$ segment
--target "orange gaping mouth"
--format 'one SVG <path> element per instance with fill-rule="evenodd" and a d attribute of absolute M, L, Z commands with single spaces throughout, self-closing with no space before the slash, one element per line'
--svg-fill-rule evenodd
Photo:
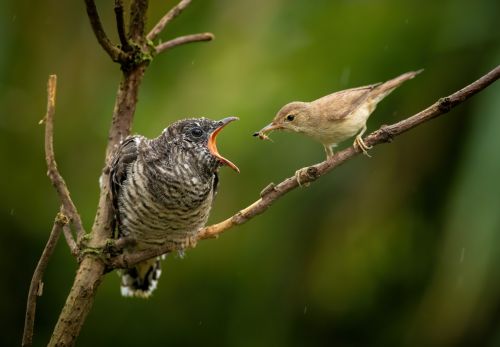
<path fill-rule="evenodd" d="M 231 122 L 240 119 L 236 117 L 228 117 L 219 121 L 220 126 L 211 133 L 208 140 L 208 148 L 212 155 L 213 155 L 221 162 L 226 165 L 227 165 L 237 172 L 240 172 L 239 168 L 233 163 L 219 154 L 216 144 L 216 138 L 218 134 L 225 126 Z"/>

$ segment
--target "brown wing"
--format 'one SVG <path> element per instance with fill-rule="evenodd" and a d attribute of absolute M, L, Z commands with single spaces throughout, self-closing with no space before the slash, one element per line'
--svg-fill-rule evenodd
<path fill-rule="evenodd" d="M 317 112 L 322 116 L 329 120 L 339 120 L 344 118 L 359 107 L 369 96 L 373 89 L 382 83 L 375 84 L 349 89 L 344 90 L 327 95 L 312 102 Z"/>
<path fill-rule="evenodd" d="M 110 186 L 115 217 L 114 223 L 113 224 L 118 226 L 120 230 L 120 224 L 118 212 L 118 201 L 121 190 L 122 183 L 127 179 L 128 169 L 137 159 L 138 155 L 138 143 L 142 138 L 139 136 L 131 136 L 122 141 L 114 155 L 110 170 Z"/>

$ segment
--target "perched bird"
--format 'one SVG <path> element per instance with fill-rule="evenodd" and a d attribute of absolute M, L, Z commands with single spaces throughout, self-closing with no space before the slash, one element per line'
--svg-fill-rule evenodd
<path fill-rule="evenodd" d="M 191 244 L 199 231 L 207 221 L 217 188 L 218 182 L 217 172 L 220 166 L 227 165 L 239 173 L 237 166 L 219 154 L 216 145 L 216 135 L 229 123 L 238 118 L 228 117 L 216 122 L 205 118 L 179 120 L 168 127 L 157 138 L 149 139 L 142 136 L 130 136 L 123 140 L 116 152 L 113 159 L 110 172 L 110 183 L 115 216 L 117 236 L 130 236 L 136 241 L 133 250 L 139 250 L 171 243 L 181 250 Z M 123 296 L 148 297 L 156 287 L 161 271 L 159 258 L 145 261 L 121 272 L 121 292 Z"/>
<path fill-rule="evenodd" d="M 408 72 L 386 82 L 339 91 L 310 102 L 303 102 L 297 101 L 289 103 L 280 109 L 272 122 L 254 135 L 262 139 L 269 139 L 266 133 L 276 130 L 292 131 L 304 134 L 323 144 L 328 160 L 333 154 L 332 147 L 356 134 L 355 143 L 368 156 L 367 150 L 371 148 L 364 143 L 362 136 L 366 130 L 366 123 L 368 118 L 375 109 L 378 103 L 390 93 L 404 82 L 414 77 L 423 70 L 412 72 Z"/>

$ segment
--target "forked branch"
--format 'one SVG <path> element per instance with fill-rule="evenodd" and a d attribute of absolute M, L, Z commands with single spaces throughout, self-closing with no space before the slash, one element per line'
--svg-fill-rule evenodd
<path fill-rule="evenodd" d="M 109 39 L 102 26 L 94 0 L 84 0 L 91 25 L 97 40 L 113 61 L 120 63 L 123 76 L 117 94 L 108 140 L 105 158 L 106 162 L 101 176 L 102 182 L 99 203 L 91 232 L 85 240 L 84 246 L 94 249 L 102 248 L 112 233 L 112 222 L 113 216 L 108 186 L 109 164 L 112 153 L 121 140 L 130 134 L 130 130 L 138 98 L 138 90 L 147 67 L 156 51 L 149 42 L 145 34 L 146 16 L 149 0 L 130 0 L 130 17 L 127 33 L 126 29 L 122 0 L 115 0 L 115 10 L 116 26 L 122 47 L 114 45 Z M 73 345 L 92 306 L 95 295 L 106 269 L 103 259 L 94 252 L 79 251 L 68 225 L 64 225 L 62 229 L 72 252 L 81 256 L 78 270 L 72 287 L 54 329 L 49 346 L 64 346 Z M 55 93 L 55 75 L 49 79 L 49 109 L 45 118 L 46 126 L 46 146 L 49 175 L 61 198 L 64 214 L 71 218 L 80 241 L 85 232 L 78 214 L 70 198 L 64 181 L 58 172 L 54 158 L 52 141 L 53 133 L 53 120 Z M 153 36 L 158 35 L 168 22 L 178 15 L 190 2 L 184 0 L 171 10 L 153 30 Z M 213 36 L 202 35 L 185 38 L 170 43 L 166 49 L 185 43 L 211 39 Z M 32 335 L 32 323 L 28 332 Z M 79 248 L 84 244 L 79 242 Z M 32 307 L 29 301 L 27 306 Z M 59 227 L 56 231 L 60 233 Z"/>
<path fill-rule="evenodd" d="M 123 51 L 114 45 L 109 39 L 105 32 L 100 19 L 97 8 L 95 4 L 94 0 L 83 0 L 85 1 L 87 13 L 93 30 L 96 37 L 99 43 L 108 54 L 112 60 L 117 62 L 125 59 L 125 55 Z"/>
<path fill-rule="evenodd" d="M 364 140 L 367 145 L 372 146 L 392 141 L 393 138 L 427 121 L 449 112 L 453 108 L 487 87 L 500 77 L 500 66 L 497 67 L 476 81 L 449 96 L 440 99 L 430 106 L 422 111 L 395 124 L 383 126 L 369 135 Z M 197 241 L 209 238 L 215 238 L 220 234 L 233 227 L 244 223 L 267 210 L 272 204 L 299 185 L 295 176 L 291 176 L 276 185 L 272 183 L 262 191 L 258 200 L 229 218 L 219 223 L 204 228 L 197 236 Z M 312 182 L 351 159 L 362 152 L 358 147 L 351 146 L 337 153 L 331 159 L 303 169 L 300 179 L 302 185 Z M 110 266 L 116 268 L 129 267 L 142 261 L 175 250 L 174 246 L 167 244 L 161 247 L 145 250 L 128 254 L 124 253 L 111 259 Z"/>
<path fill-rule="evenodd" d="M 76 231 L 78 241 L 86 234 L 79 214 L 70 196 L 69 191 L 63 178 L 59 172 L 57 166 L 55 159 L 53 143 L 53 135 L 54 131 L 53 126 L 53 120 L 55 112 L 55 105 L 57 78 L 57 75 L 50 75 L 49 78 L 47 88 L 48 97 L 47 102 L 47 111 L 45 116 L 40 122 L 40 124 L 45 123 L 45 156 L 48 169 L 47 174 L 59 197 L 63 208 L 62 212 L 70 219 Z"/>

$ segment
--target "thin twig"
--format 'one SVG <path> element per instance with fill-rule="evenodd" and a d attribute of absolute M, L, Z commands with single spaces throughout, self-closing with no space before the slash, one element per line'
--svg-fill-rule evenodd
<path fill-rule="evenodd" d="M 156 54 L 159 54 L 174 47 L 185 44 L 190 43 L 204 41 L 211 41 L 216 37 L 211 33 L 198 33 L 184 36 L 181 36 L 163 43 L 159 44 L 155 47 Z"/>
<path fill-rule="evenodd" d="M 113 44 L 109 39 L 106 34 L 101 23 L 97 9 L 94 0 L 85 0 L 87 14 L 89 18 L 92 28 L 97 39 L 99 43 L 108 54 L 112 60 L 116 62 L 125 60 L 126 56 L 124 52 Z"/>
<path fill-rule="evenodd" d="M 146 16 L 148 5 L 148 0 L 133 0 L 131 4 L 130 14 L 129 33 L 129 38 L 138 44 L 142 44 L 144 40 L 144 33 L 146 20 Z"/>
<path fill-rule="evenodd" d="M 64 236 L 71 253 L 73 256 L 77 257 L 79 253 L 79 250 L 72 233 L 69 225 L 64 225 L 63 228 L 63 234 Z"/>
<path fill-rule="evenodd" d="M 28 295 L 24 329 L 22 342 L 22 346 L 31 346 L 33 341 L 33 335 L 37 296 L 42 296 L 43 286 L 42 278 L 49 260 L 52 255 L 62 230 L 69 222 L 68 218 L 61 212 L 59 212 L 55 219 L 51 233 L 33 274 Z"/>
<path fill-rule="evenodd" d="M 500 65 L 487 74 L 471 84 L 447 97 L 442 98 L 424 110 L 395 124 L 384 126 L 367 136 L 364 140 L 367 145 L 374 146 L 383 143 L 389 142 L 395 137 L 427 121 L 446 113 L 456 106 L 487 87 L 500 77 Z M 267 210 L 275 201 L 299 186 L 296 176 L 292 176 L 276 185 L 270 183 L 261 193 L 261 198 L 229 218 L 219 223 L 204 228 L 197 236 L 197 240 L 215 238 L 220 234 L 233 227 L 244 223 Z M 362 152 L 359 148 L 352 146 L 337 153 L 330 159 L 309 167 L 304 172 L 300 178 L 302 185 L 314 181 Z M 161 247 L 139 251 L 129 254 L 125 253 L 110 259 L 110 266 L 118 268 L 126 268 L 145 260 L 175 250 L 174 246 L 169 243 Z"/>
<path fill-rule="evenodd" d="M 71 198 L 65 182 L 58 170 L 55 158 L 53 144 L 53 121 L 55 110 L 55 105 L 57 78 L 57 75 L 50 75 L 49 78 L 47 88 L 48 95 L 47 106 L 47 112 L 41 123 L 45 122 L 45 154 L 48 170 L 47 174 L 52 184 L 56 190 L 62 205 L 64 214 L 68 216 L 75 228 L 78 241 L 84 236 L 85 232 L 80 216 Z"/>
<path fill-rule="evenodd" d="M 126 35 L 124 15 L 123 2 L 122 0 L 115 0 L 115 4 L 114 9 L 116 21 L 118 35 L 120 40 L 122 51 L 126 52 L 130 51 L 131 47 L 130 46 Z"/>
<path fill-rule="evenodd" d="M 166 14 L 164 16 L 153 28 L 147 35 L 146 39 L 151 41 L 155 40 L 160 33 L 164 30 L 165 26 L 182 12 L 191 2 L 191 0 L 182 0 Z"/>

